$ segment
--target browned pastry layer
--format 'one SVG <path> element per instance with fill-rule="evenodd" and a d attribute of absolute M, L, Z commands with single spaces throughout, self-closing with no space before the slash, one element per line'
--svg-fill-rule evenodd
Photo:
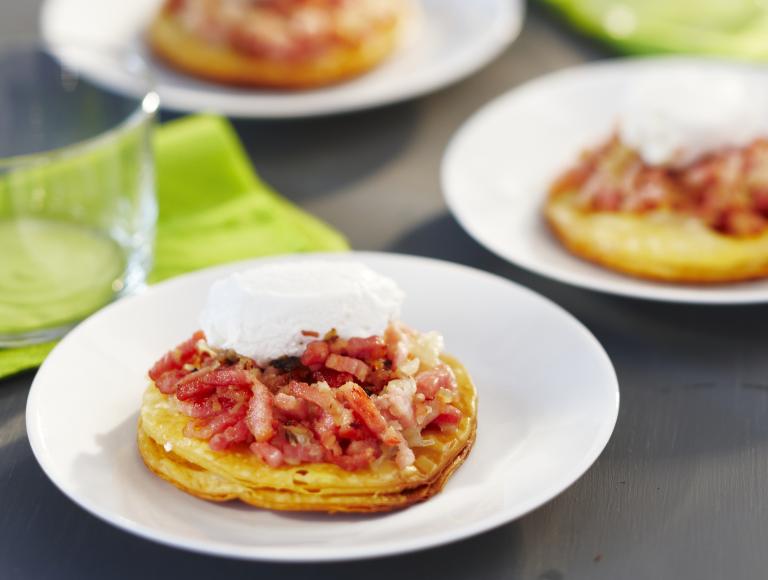
<path fill-rule="evenodd" d="M 604 266 L 630 275 L 667 282 L 688 283 L 719 283 L 749 280 L 768 276 L 768 232 L 748 237 L 729 236 L 716 232 L 694 217 L 664 209 L 642 213 L 585 211 L 576 204 L 577 192 L 551 194 L 544 208 L 546 219 L 554 233 L 571 252 L 581 257 Z"/>

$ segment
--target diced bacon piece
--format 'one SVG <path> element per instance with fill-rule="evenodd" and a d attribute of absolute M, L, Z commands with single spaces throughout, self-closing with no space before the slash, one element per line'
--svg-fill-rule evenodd
<path fill-rule="evenodd" d="M 272 394 L 262 382 L 255 381 L 252 387 L 253 396 L 250 399 L 246 416 L 246 424 L 257 442 L 265 442 L 272 438 L 274 434 L 273 419 Z"/>
<path fill-rule="evenodd" d="M 285 444 L 281 449 L 283 456 L 283 461 L 288 464 L 295 465 L 302 463 L 312 463 L 323 462 L 325 458 L 325 451 L 323 447 L 316 442 L 309 442 L 307 443 L 295 443 Z"/>
<path fill-rule="evenodd" d="M 337 396 L 347 403 L 353 411 L 374 434 L 386 444 L 391 445 L 397 445 L 404 442 L 402 436 L 390 426 L 372 401 L 360 386 L 352 382 L 348 382 L 337 390 Z"/>
<path fill-rule="evenodd" d="M 375 405 L 381 410 L 386 410 L 396 420 L 401 424 L 403 428 L 407 428 L 415 426 L 415 420 L 413 404 L 416 393 L 416 382 L 411 378 L 405 379 L 398 379 L 390 381 L 384 389 L 381 394 L 374 398 Z"/>
<path fill-rule="evenodd" d="M 621 208 L 622 200 L 621 191 L 617 189 L 608 187 L 603 187 L 598 189 L 594 196 L 592 201 L 594 209 L 598 211 L 617 211 Z"/>
<path fill-rule="evenodd" d="M 205 382 L 209 384 L 213 384 L 217 386 L 226 386 L 251 387 L 251 379 L 246 371 L 235 367 L 219 367 L 206 376 Z"/>
<path fill-rule="evenodd" d="M 256 441 L 249 446 L 250 450 L 264 461 L 269 467 L 280 467 L 283 463 L 283 453 L 278 449 L 269 443 Z"/>
<path fill-rule="evenodd" d="M 228 386 L 249 387 L 251 384 L 251 379 L 246 371 L 233 367 L 219 367 L 210 369 L 202 369 L 189 374 L 177 383 L 176 391 L 176 395 L 179 400 L 185 400 L 207 396 L 215 391 L 218 386 Z"/>
<path fill-rule="evenodd" d="M 227 428 L 223 431 L 214 435 L 209 442 L 210 447 L 215 451 L 221 451 L 239 443 L 249 443 L 253 438 L 244 420 L 240 419 L 237 423 Z"/>
<path fill-rule="evenodd" d="M 338 438 L 354 441 L 369 439 L 374 436 L 370 430 L 366 426 L 353 423 L 339 429 Z"/>
<path fill-rule="evenodd" d="M 766 226 L 766 220 L 762 215 L 746 210 L 733 209 L 724 211 L 721 218 L 722 225 L 721 229 L 723 232 L 737 236 L 747 236 L 759 234 Z"/>
<path fill-rule="evenodd" d="M 443 366 L 423 372 L 416 376 L 416 383 L 417 391 L 422 394 L 428 399 L 433 399 L 441 388 L 443 388 L 451 392 L 455 392 L 457 388 L 455 376 L 449 367 Z"/>
<path fill-rule="evenodd" d="M 306 401 L 286 393 L 280 392 L 275 395 L 274 400 L 274 407 L 285 415 L 296 420 L 303 420 L 307 418 L 308 412 Z"/>
<path fill-rule="evenodd" d="M 202 400 L 182 401 L 177 401 L 177 407 L 182 413 L 190 417 L 197 418 L 206 418 L 214 416 L 222 411 L 222 407 L 217 397 L 213 396 Z"/>
<path fill-rule="evenodd" d="M 387 347 L 388 355 L 395 369 L 406 360 L 408 353 L 408 339 L 400 324 L 391 323 L 384 332 L 384 340 Z"/>
<path fill-rule="evenodd" d="M 429 403 L 416 401 L 414 407 L 416 423 L 418 427 L 423 428 L 432 422 L 441 412 L 439 401 L 430 401 Z"/>
<path fill-rule="evenodd" d="M 177 382 L 176 389 L 176 397 L 181 401 L 203 398 L 214 393 L 216 389 L 216 385 L 206 383 L 204 379 L 205 375 L 210 373 L 210 370 L 205 369 L 198 371 L 192 372 Z"/>
<path fill-rule="evenodd" d="M 374 439 L 368 439 L 364 440 L 354 441 L 348 446 L 344 455 L 331 458 L 331 461 L 338 465 L 343 469 L 353 471 L 367 468 L 380 454 L 380 450 L 378 442 Z"/>
<path fill-rule="evenodd" d="M 463 415 L 459 409 L 452 405 L 446 405 L 441 411 L 439 415 L 434 419 L 433 424 L 441 427 L 450 425 L 455 426 L 459 423 Z"/>
<path fill-rule="evenodd" d="M 223 408 L 227 409 L 247 403 L 251 395 L 251 389 L 246 390 L 243 388 L 234 386 L 216 387 L 216 396 L 219 400 Z"/>
<path fill-rule="evenodd" d="M 276 434 L 269 442 L 270 445 L 279 450 L 282 454 L 282 462 L 291 465 L 297 465 L 301 463 L 314 462 L 323 462 L 326 454 L 324 449 L 314 438 L 312 431 L 303 425 L 280 426 Z"/>
<path fill-rule="evenodd" d="M 209 439 L 214 435 L 223 431 L 227 428 L 233 425 L 242 418 L 242 412 L 237 413 L 233 412 L 226 412 L 214 416 L 210 418 L 196 421 L 190 421 L 184 428 L 184 435 L 195 438 L 202 439 Z"/>
<path fill-rule="evenodd" d="M 321 415 L 313 424 L 313 428 L 322 446 L 332 454 L 336 456 L 341 455 L 342 451 L 337 439 L 336 434 L 337 427 L 335 422 L 330 413 L 323 411 Z"/>
<path fill-rule="evenodd" d="M 763 215 L 768 217 L 768 187 L 764 186 L 752 189 L 752 198 L 755 209 Z"/>
<path fill-rule="evenodd" d="M 350 424 L 353 418 L 349 410 L 337 401 L 328 385 L 321 382 L 310 385 L 301 382 L 293 381 L 288 385 L 288 392 L 295 397 L 305 400 L 316 405 L 331 416 L 338 427 L 343 427 Z"/>
<path fill-rule="evenodd" d="M 356 337 L 348 339 L 346 350 L 347 356 L 366 361 L 371 361 L 387 357 L 387 346 L 381 338 L 377 336 L 372 336 L 367 338 L 360 338 Z"/>
<path fill-rule="evenodd" d="M 341 338 L 336 335 L 325 339 L 330 349 L 330 353 L 337 354 L 343 354 L 346 352 L 347 344 L 347 340 Z"/>
<path fill-rule="evenodd" d="M 320 340 L 316 341 L 313 341 L 308 344 L 300 359 L 301 363 L 313 370 L 317 370 L 324 365 L 329 355 L 330 351 L 328 344 L 325 341 Z"/>
<path fill-rule="evenodd" d="M 351 357 L 334 354 L 330 354 L 325 362 L 325 366 L 333 370 L 348 373 L 356 377 L 359 381 L 364 382 L 370 369 L 367 364 L 360 360 Z"/>
<path fill-rule="evenodd" d="M 164 394 L 172 394 L 175 392 L 178 381 L 188 373 L 180 369 L 176 369 L 167 371 L 155 379 L 154 379 L 156 387 Z"/>
<path fill-rule="evenodd" d="M 204 341 L 206 337 L 202 330 L 198 330 L 188 339 L 177 346 L 175 350 L 179 352 L 180 361 L 185 362 L 194 356 L 197 352 L 197 343 L 202 340 Z"/>
<path fill-rule="evenodd" d="M 157 360 L 148 372 L 149 376 L 152 380 L 156 380 L 160 376 L 165 373 L 172 370 L 181 368 L 182 365 L 179 362 L 175 350 L 172 350 L 165 353 L 161 358 Z"/>
<path fill-rule="evenodd" d="M 287 391 L 293 396 L 315 404 L 322 409 L 330 410 L 331 402 L 333 399 L 333 393 L 329 390 L 322 390 L 315 385 L 310 385 L 306 383 L 296 381 L 292 381 L 287 387 Z"/>
<path fill-rule="evenodd" d="M 199 340 L 204 340 L 205 337 L 202 331 L 196 331 L 193 336 L 177 346 L 172 350 L 167 353 L 153 365 L 149 372 L 149 376 L 153 381 L 157 380 L 160 376 L 170 370 L 181 369 L 185 363 L 189 361 L 197 352 L 196 347 Z"/>

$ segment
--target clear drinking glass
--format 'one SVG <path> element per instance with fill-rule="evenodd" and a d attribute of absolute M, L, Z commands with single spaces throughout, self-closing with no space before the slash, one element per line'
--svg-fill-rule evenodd
<path fill-rule="evenodd" d="M 0 46 L 0 346 L 14 346 L 58 338 L 77 322 L 120 295 L 133 292 L 143 285 L 150 266 L 156 214 L 151 132 L 158 101 L 138 60 L 88 52 L 87 59 L 108 59 L 110 67 L 131 69 L 132 97 L 100 85 L 70 69 L 65 63 L 85 48 L 25 46 Z"/>

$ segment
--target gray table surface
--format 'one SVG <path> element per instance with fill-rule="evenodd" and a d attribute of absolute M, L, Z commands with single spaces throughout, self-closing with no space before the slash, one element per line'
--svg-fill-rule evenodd
<path fill-rule="evenodd" d="M 572 36 L 549 14 L 533 6 L 521 37 L 499 60 L 462 83 L 421 100 L 334 118 L 281 122 L 240 121 L 236 125 L 259 172 L 282 193 L 345 232 L 355 248 L 419 254 L 460 262 L 500 274 L 555 300 L 586 324 L 604 345 L 619 375 L 622 403 L 615 434 L 597 463 L 571 488 L 535 512 L 495 530 L 455 544 L 398 557 L 341 564 L 277 565 L 210 558 L 156 545 L 104 524 L 67 500 L 45 476 L 33 458 L 25 432 L 24 407 L 33 372 L 0 381 L 0 579 L 71 578 L 323 578 L 334 579 L 411 577 L 421 574 L 449 579 L 642 579 L 766 578 L 768 568 L 768 341 L 766 307 L 701 307 L 650 303 L 601 295 L 554 283 L 503 262 L 471 240 L 446 211 L 438 180 L 439 159 L 450 136 L 472 112 L 496 95 L 532 77 L 582 61 L 610 56 L 609 51 Z M 36 35 L 37 1 L 0 0 L 0 38 L 27 38 Z"/>

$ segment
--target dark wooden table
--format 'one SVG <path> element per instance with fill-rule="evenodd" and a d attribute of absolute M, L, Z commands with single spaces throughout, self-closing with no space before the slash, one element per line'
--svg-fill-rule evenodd
<path fill-rule="evenodd" d="M 705 307 L 659 304 L 605 296 L 554 283 L 503 262 L 472 241 L 445 210 L 437 174 L 442 153 L 452 133 L 476 109 L 496 95 L 532 77 L 582 61 L 610 56 L 608 51 L 578 39 L 560 26 L 551 15 L 533 6 L 521 37 L 498 61 L 458 85 L 422 99 L 376 110 L 332 118 L 279 122 L 242 121 L 235 123 L 259 172 L 282 193 L 345 232 L 356 249 L 390 250 L 453 260 L 501 274 L 555 300 L 586 324 L 603 344 L 617 369 L 621 390 L 621 410 L 614 436 L 596 464 L 565 493 L 522 519 L 466 541 L 406 556 L 341 564 L 277 565 L 219 559 L 182 552 L 139 539 L 97 520 L 64 497 L 45 476 L 33 458 L 25 432 L 24 407 L 33 372 L 0 381 L 0 579 L 203 578 L 273 578 L 382 579 L 422 577 L 489 579 L 757 579 L 768 575 L 768 307 Z M 0 1 L 0 38 L 35 37 L 38 1 L 4 0 Z"/>

